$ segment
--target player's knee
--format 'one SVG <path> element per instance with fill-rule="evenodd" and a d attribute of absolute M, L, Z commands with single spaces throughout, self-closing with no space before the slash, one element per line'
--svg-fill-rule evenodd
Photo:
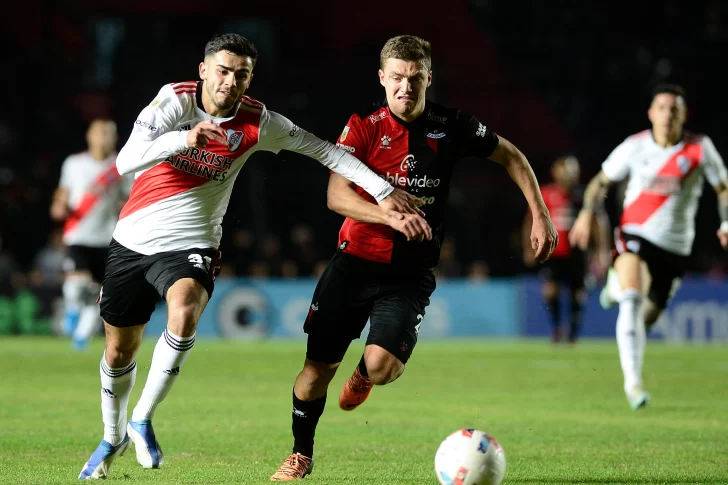
<path fill-rule="evenodd" d="M 119 368 L 127 366 L 131 363 L 135 356 L 138 346 L 137 342 L 120 340 L 112 341 L 107 340 L 105 348 L 105 358 L 107 365 L 111 368 Z"/>
<path fill-rule="evenodd" d="M 586 302 L 588 296 L 586 292 L 583 288 L 578 288 L 580 289 L 572 290 L 571 295 L 571 300 L 573 304 L 582 305 Z"/>
<path fill-rule="evenodd" d="M 301 373 L 304 380 L 311 383 L 317 383 L 324 382 L 327 384 L 332 380 L 340 363 L 331 364 L 329 363 L 315 362 L 307 359 L 304 365 L 302 373 Z"/>
<path fill-rule="evenodd" d="M 550 301 L 554 300 L 558 297 L 559 289 L 558 285 L 554 282 L 549 281 L 544 284 L 542 288 L 542 296 L 544 300 Z"/>
<path fill-rule="evenodd" d="M 374 385 L 385 385 L 397 379 L 404 371 L 405 365 L 395 358 L 387 359 L 375 359 L 366 360 L 367 374 Z"/>
<path fill-rule="evenodd" d="M 197 322 L 200 312 L 196 304 L 186 303 L 173 305 L 168 305 L 168 329 L 175 335 L 181 337 L 187 337 L 191 336 L 195 333 Z"/>

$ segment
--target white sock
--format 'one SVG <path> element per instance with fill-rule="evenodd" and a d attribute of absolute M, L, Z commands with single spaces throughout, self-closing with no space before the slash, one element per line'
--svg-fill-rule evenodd
<path fill-rule="evenodd" d="M 619 312 L 616 327 L 616 335 L 622 369 L 624 376 L 624 388 L 627 392 L 636 386 L 642 386 L 642 370 L 646 340 L 646 334 L 642 311 L 643 296 L 637 289 L 627 289 L 622 292 L 619 301 Z"/>
<path fill-rule="evenodd" d="M 73 338 L 80 341 L 86 341 L 97 333 L 101 326 L 102 321 L 99 312 L 99 306 L 95 305 L 86 305 L 82 308 L 76 330 L 74 331 Z"/>
<path fill-rule="evenodd" d="M 91 281 L 90 278 L 83 276 L 69 276 L 63 281 L 62 289 L 64 308 L 65 312 L 75 313 L 79 312 L 82 306 L 82 296 L 87 286 Z"/>
<path fill-rule="evenodd" d="M 104 440 L 115 446 L 121 442 L 126 434 L 127 408 L 130 394 L 135 382 L 136 372 L 136 363 L 134 359 L 128 366 L 121 368 L 110 368 L 106 362 L 105 352 L 100 364 L 101 386 L 101 405 L 104 428 Z"/>
<path fill-rule="evenodd" d="M 171 389 L 179 373 L 180 368 L 184 363 L 188 354 L 195 342 L 195 336 L 185 337 L 180 337 L 173 334 L 167 328 L 158 341 L 155 348 L 150 369 L 146 383 L 139 401 L 133 411 L 132 421 L 152 420 L 157 405 L 163 401 Z"/>

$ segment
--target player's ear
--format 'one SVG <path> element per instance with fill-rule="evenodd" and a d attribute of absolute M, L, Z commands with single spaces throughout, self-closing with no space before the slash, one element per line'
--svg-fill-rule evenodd
<path fill-rule="evenodd" d="M 385 78 L 384 73 L 382 69 L 379 69 L 378 73 L 379 77 L 380 83 L 382 86 L 385 86 L 384 79 Z"/>
<path fill-rule="evenodd" d="M 430 86 L 432 82 L 432 79 L 433 75 L 432 71 L 429 71 L 428 76 L 427 87 L 431 87 Z"/>
<path fill-rule="evenodd" d="M 205 80 L 206 80 L 207 74 L 207 67 L 205 62 L 201 62 L 199 65 L 199 75 L 200 79 Z"/>

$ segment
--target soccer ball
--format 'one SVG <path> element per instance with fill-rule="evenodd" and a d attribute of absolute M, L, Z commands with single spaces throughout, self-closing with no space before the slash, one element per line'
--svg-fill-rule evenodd
<path fill-rule="evenodd" d="M 506 460 L 504 450 L 493 437 L 482 431 L 471 429 L 462 429 L 451 434 L 440 444 L 435 457 L 435 472 L 440 485 L 499 485 L 504 478 L 506 467 Z"/>

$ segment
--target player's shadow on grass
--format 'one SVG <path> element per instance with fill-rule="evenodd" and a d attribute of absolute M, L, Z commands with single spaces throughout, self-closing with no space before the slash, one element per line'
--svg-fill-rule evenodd
<path fill-rule="evenodd" d="M 627 478 L 617 478 L 601 479 L 587 478 L 583 479 L 575 478 L 566 479 L 560 478 L 541 478 L 537 479 L 522 479 L 514 480 L 512 483 L 525 484 L 540 484 L 544 483 L 565 484 L 649 484 L 674 484 L 697 483 L 703 485 L 715 485 L 726 484 L 725 479 L 712 478 L 707 480 L 703 479 L 696 482 L 687 482 L 683 479 L 671 478 L 655 479 L 635 478 L 631 479 Z M 506 482 L 511 483 L 511 481 Z"/>

